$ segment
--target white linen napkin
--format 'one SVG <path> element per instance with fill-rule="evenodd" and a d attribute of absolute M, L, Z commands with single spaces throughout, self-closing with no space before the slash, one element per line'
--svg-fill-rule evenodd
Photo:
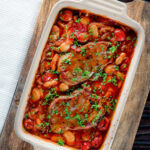
<path fill-rule="evenodd" d="M 25 57 L 29 46 L 33 31 L 40 8 L 42 0 L 0 0 L 0 133 L 1 131 L 11 102 L 16 86 Z"/>

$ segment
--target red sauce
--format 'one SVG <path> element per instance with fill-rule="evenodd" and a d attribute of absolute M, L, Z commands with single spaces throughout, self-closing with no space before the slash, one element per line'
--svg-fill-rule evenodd
<path fill-rule="evenodd" d="M 85 11 L 67 9 L 63 9 L 59 13 L 50 33 L 42 55 L 41 59 L 29 97 L 24 116 L 23 122 L 23 126 L 26 131 L 32 134 L 57 143 L 62 146 L 66 145 L 84 150 L 99 149 L 103 143 L 105 139 L 110 126 L 114 110 L 115 110 L 123 84 L 126 78 L 126 76 L 135 48 L 137 36 L 135 31 L 129 27 L 108 18 L 92 14 Z"/>

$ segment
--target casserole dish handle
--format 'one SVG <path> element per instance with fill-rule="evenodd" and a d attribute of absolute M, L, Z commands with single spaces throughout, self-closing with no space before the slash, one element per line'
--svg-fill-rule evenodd
<path fill-rule="evenodd" d="M 93 6 L 94 8 L 98 8 L 100 7 L 104 9 L 105 11 L 105 8 L 109 9 L 112 13 L 116 13 L 124 15 L 127 15 L 127 5 L 123 3 L 116 0 L 82 0 L 79 2 L 86 4 L 90 6 Z"/>

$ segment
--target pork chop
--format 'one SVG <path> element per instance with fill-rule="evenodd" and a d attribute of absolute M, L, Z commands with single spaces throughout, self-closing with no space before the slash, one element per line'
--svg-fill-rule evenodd
<path fill-rule="evenodd" d="M 83 88 L 85 89 L 75 90 L 71 96 L 61 96 L 53 101 L 50 105 L 49 108 L 49 113 L 51 117 L 50 122 L 51 128 L 53 132 L 58 133 L 61 131 L 71 130 L 75 130 L 88 129 L 96 125 L 99 119 L 104 116 L 105 113 L 104 108 L 102 105 L 102 99 L 99 97 L 97 98 L 95 103 L 91 103 L 92 95 L 91 91 L 87 88 Z"/>
<path fill-rule="evenodd" d="M 60 72 L 60 81 L 70 86 L 76 85 L 89 79 L 97 70 L 100 65 L 104 65 L 103 66 L 107 64 L 109 60 L 105 58 L 107 58 L 109 54 L 107 52 L 108 47 L 110 43 L 108 42 L 98 42 L 96 43 L 92 42 L 80 47 L 80 52 L 73 51 L 70 53 L 61 56 L 58 63 L 58 72 Z"/>

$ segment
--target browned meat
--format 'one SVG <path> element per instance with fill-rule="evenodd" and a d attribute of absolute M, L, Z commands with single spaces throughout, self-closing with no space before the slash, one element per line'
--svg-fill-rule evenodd
<path fill-rule="evenodd" d="M 76 85 L 89 79 L 97 69 L 100 65 L 104 65 L 103 66 L 107 64 L 109 60 L 107 59 L 106 59 L 110 54 L 106 52 L 110 43 L 108 42 L 100 42 L 96 43 L 92 42 L 80 47 L 80 52 L 73 51 L 73 52 L 61 56 L 58 63 L 58 70 L 60 73 L 60 81 L 70 86 Z"/>
<path fill-rule="evenodd" d="M 104 116 L 105 112 L 103 106 L 102 107 L 101 97 L 97 97 L 96 102 L 93 104 L 91 104 L 91 98 L 93 97 L 91 91 L 87 88 L 86 88 L 79 90 L 75 90 L 72 95 L 73 96 L 61 96 L 53 101 L 49 107 L 49 113 L 51 117 L 50 121 L 52 132 L 58 133 L 61 131 L 71 130 L 75 130 L 88 129 L 96 125 L 98 120 L 100 119 L 100 117 Z"/>

